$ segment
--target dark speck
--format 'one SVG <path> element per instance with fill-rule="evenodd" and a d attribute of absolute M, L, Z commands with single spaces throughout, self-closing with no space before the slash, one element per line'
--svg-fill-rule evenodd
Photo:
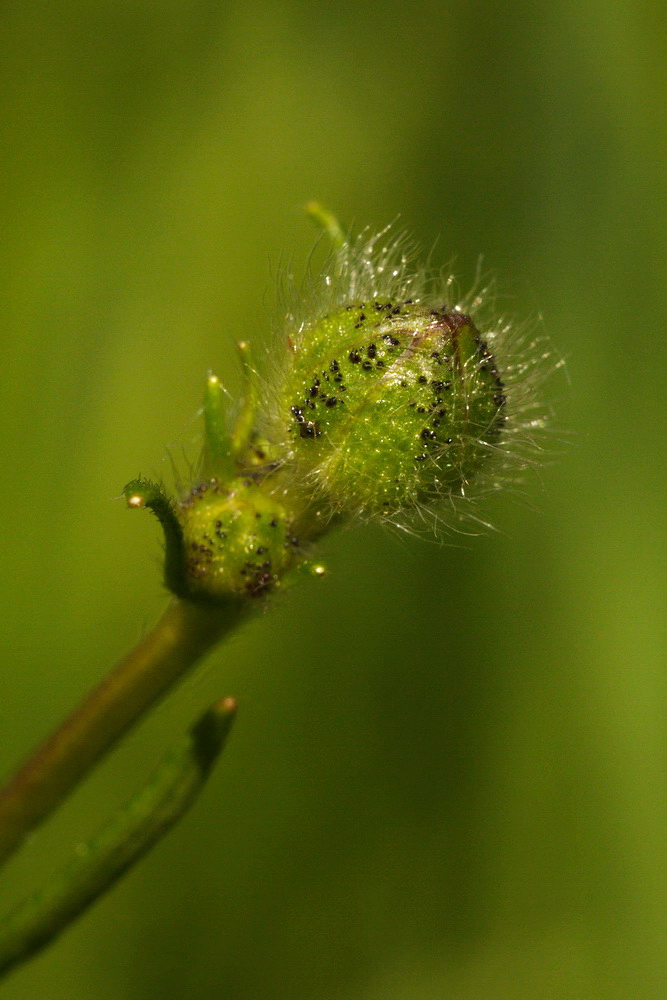
<path fill-rule="evenodd" d="M 302 438 L 314 438 L 318 437 L 320 433 L 319 426 L 316 421 L 304 421 L 299 424 L 299 433 Z"/>

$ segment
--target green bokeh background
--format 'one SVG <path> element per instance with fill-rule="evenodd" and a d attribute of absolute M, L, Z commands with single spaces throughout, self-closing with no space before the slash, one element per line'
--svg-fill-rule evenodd
<path fill-rule="evenodd" d="M 166 445 L 181 466 L 196 453 L 196 410 L 209 366 L 236 387 L 235 338 L 270 343 L 273 274 L 287 262 L 302 270 L 314 237 L 300 207 L 316 195 L 348 221 L 378 227 L 397 217 L 469 286 L 480 255 L 499 278 L 503 308 L 541 324 L 568 362 L 569 377 L 552 384 L 560 431 L 541 477 L 534 477 L 525 503 L 499 496 L 485 510 L 500 532 L 434 545 L 367 528 L 329 538 L 323 550 L 332 575 L 296 589 L 217 653 L 116 752 L 9 869 L 2 898 L 8 902 L 39 882 L 120 801 L 203 706 L 220 694 L 235 694 L 242 707 L 228 752 L 195 810 L 146 861 L 52 948 L 3 987 L 6 1000 L 149 1000 L 167 998 L 248 1000 L 663 1000 L 667 994 L 665 578 L 666 243 L 664 7 L 661 2 L 450 2 L 316 4 L 302 0 L 10 3 L 2 4 L 1 220 L 3 603 L 0 769 L 7 772 L 153 620 L 162 605 L 157 527 L 112 500 L 136 474 L 167 474 Z"/>

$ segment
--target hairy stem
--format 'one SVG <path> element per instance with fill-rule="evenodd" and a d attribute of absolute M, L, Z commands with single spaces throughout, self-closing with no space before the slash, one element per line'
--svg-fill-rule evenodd
<path fill-rule="evenodd" d="M 198 660 L 240 621 L 247 602 L 237 601 L 221 607 L 201 605 L 174 597 L 154 627 L 80 704 L 62 724 L 29 758 L 0 792 L 0 865 L 21 845 L 26 835 L 56 809 L 96 763 L 139 718 Z"/>

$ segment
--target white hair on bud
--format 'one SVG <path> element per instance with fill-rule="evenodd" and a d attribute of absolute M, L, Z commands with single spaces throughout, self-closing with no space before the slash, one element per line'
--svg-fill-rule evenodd
<path fill-rule="evenodd" d="M 304 280 L 297 284 L 291 275 L 285 274 L 279 288 L 282 318 L 281 331 L 296 341 L 311 324 L 349 303 L 384 298 L 400 300 L 411 299 L 415 302 L 422 301 L 428 280 L 414 268 L 413 263 L 417 255 L 416 249 L 406 232 L 391 234 L 391 226 L 387 226 L 375 235 L 367 228 L 339 248 L 330 251 L 321 267 L 314 274 L 312 256 Z"/>
<path fill-rule="evenodd" d="M 478 273 L 473 287 L 461 296 L 455 277 L 417 265 L 418 251 L 409 236 L 388 226 L 376 234 L 366 229 L 328 254 L 322 268 L 314 268 L 312 255 L 304 279 L 300 283 L 284 270 L 278 281 L 278 294 L 282 316 L 276 335 L 283 343 L 271 346 L 269 366 L 262 393 L 268 406 L 264 428 L 270 438 L 283 417 L 277 410 L 277 394 L 292 353 L 305 343 L 309 329 L 328 315 L 352 303 L 386 300 L 412 303 L 469 315 L 496 363 L 506 399 L 503 409 L 506 420 L 497 440 L 476 442 L 489 451 L 489 460 L 455 491 L 444 487 L 437 503 L 416 501 L 402 512 L 379 516 L 387 524 L 412 533 L 460 531 L 473 534 L 476 527 L 492 527 L 475 513 L 478 500 L 491 493 L 502 492 L 520 493 L 524 471 L 543 465 L 552 417 L 544 398 L 544 382 L 562 365 L 544 333 L 537 332 L 535 320 L 518 324 L 497 312 L 498 298 L 494 280 Z M 316 495 L 323 492 L 318 470 L 308 472 L 304 489 Z M 332 514 L 346 505 L 329 496 Z M 368 519 L 364 509 L 358 509 L 358 518 Z M 290 456 L 279 459 L 289 464 Z"/>

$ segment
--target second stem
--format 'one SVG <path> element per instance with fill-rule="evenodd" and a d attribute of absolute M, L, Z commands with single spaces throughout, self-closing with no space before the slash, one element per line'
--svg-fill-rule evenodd
<path fill-rule="evenodd" d="M 246 607 L 246 602 L 231 602 L 224 607 L 200 605 L 184 600 L 173 598 L 154 627 L 79 705 L 62 724 L 27 760 L 0 792 L 0 864 L 4 863 L 21 844 L 26 835 L 55 810 L 65 798 L 124 733 L 188 671 L 208 650 L 237 625 Z"/>

